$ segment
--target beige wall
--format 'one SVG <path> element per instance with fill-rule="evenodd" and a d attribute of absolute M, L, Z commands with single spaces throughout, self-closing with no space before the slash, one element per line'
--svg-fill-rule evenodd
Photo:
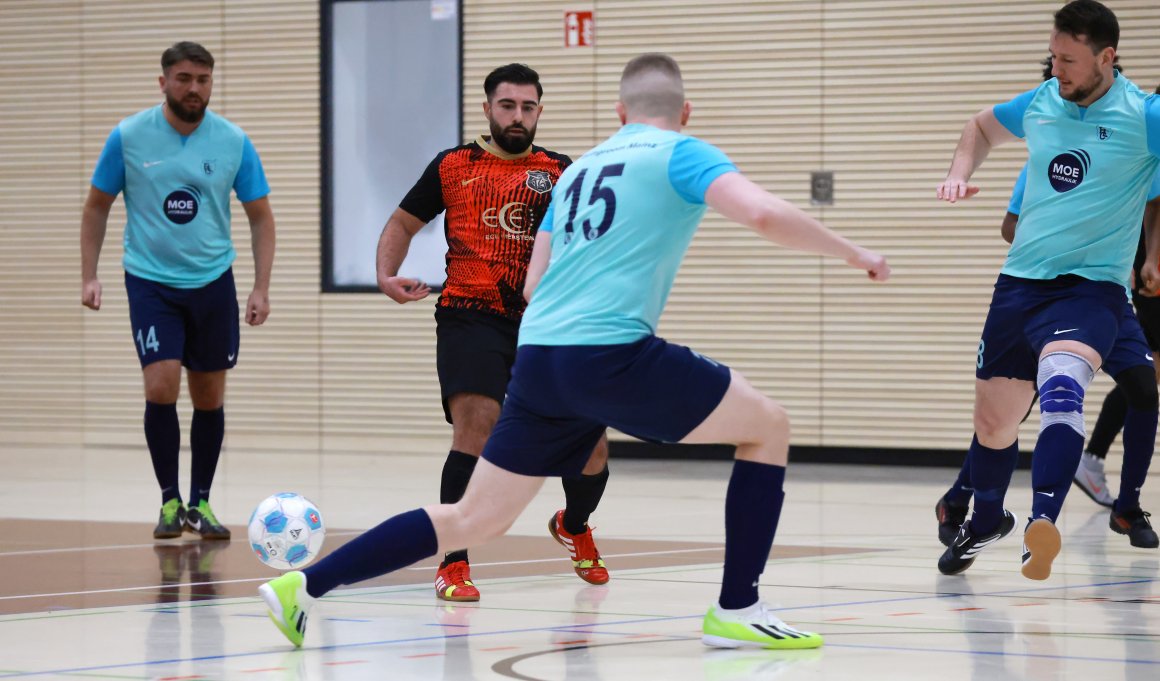
<path fill-rule="evenodd" d="M 542 72 L 546 90 L 538 143 L 576 156 L 616 129 L 612 109 L 619 69 L 627 58 L 646 50 L 669 51 L 681 60 L 695 112 L 689 132 L 721 145 L 756 181 L 803 206 L 808 200 L 808 172 L 823 168 L 836 172 L 836 206 L 811 210 L 842 232 L 888 254 L 896 271 L 894 282 L 874 288 L 840 264 L 778 250 L 712 215 L 706 218 L 675 287 L 661 332 L 736 367 L 791 409 L 795 445 L 960 448 L 969 439 L 973 357 L 990 290 L 1004 251 L 997 229 L 1023 152 L 1019 144 L 997 151 L 977 177 L 985 192 L 969 204 L 949 208 L 932 200 L 964 121 L 972 112 L 1036 84 L 1055 2 L 977 2 L 964 6 L 912 1 L 627 0 L 590 2 L 466 0 L 464 17 L 465 137 L 483 131 L 481 81 L 490 67 L 525 60 Z M 123 209 L 115 207 L 99 271 L 106 288 L 105 308 L 94 314 L 79 307 L 78 220 L 92 167 L 110 129 L 122 117 L 157 102 L 158 54 L 179 38 L 201 41 L 218 57 L 213 107 L 247 130 L 262 156 L 270 182 L 279 238 L 269 324 L 244 330 L 239 368 L 229 378 L 228 448 L 437 452 L 447 445 L 434 370 L 434 336 L 430 302 L 400 307 L 375 294 L 319 294 L 319 45 L 317 1 L 172 2 L 1 0 L 0 8 L 0 356 L 0 441 L 140 445 L 141 394 L 119 266 Z M 1122 20 L 1121 54 L 1129 76 L 1148 89 L 1160 81 L 1160 7 L 1152 0 L 1110 2 Z M 597 48 L 563 49 L 562 13 L 587 7 L 596 10 Z M 235 205 L 239 292 L 243 300 L 253 275 L 245 217 Z M 1110 381 L 1099 379 L 1091 399 L 1099 400 Z"/>

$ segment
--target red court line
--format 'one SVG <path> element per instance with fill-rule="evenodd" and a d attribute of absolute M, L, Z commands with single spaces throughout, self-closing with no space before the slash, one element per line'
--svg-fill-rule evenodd
<path fill-rule="evenodd" d="M 363 664 L 369 662 L 366 660 L 352 660 L 348 661 L 342 661 L 328 662 L 322 663 L 326 666 L 335 666 L 355 664 Z"/>
<path fill-rule="evenodd" d="M 413 655 L 401 656 L 405 659 L 410 659 L 443 656 L 445 653 L 428 653 L 426 654 L 415 654 Z"/>
<path fill-rule="evenodd" d="M 914 615 L 925 614 L 918 612 L 904 612 L 900 613 L 893 613 L 886 615 L 891 617 L 910 616 Z"/>

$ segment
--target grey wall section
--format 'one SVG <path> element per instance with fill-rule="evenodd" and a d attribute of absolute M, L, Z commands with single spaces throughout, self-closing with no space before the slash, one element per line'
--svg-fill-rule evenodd
<path fill-rule="evenodd" d="M 682 64 L 694 110 L 689 132 L 722 146 L 754 180 L 892 258 L 896 278 L 876 288 L 841 263 L 775 249 L 715 215 L 707 216 L 676 282 L 661 333 L 739 369 L 790 410 L 796 447 L 962 449 L 970 437 L 974 355 L 991 288 L 1005 251 L 997 232 L 1011 184 L 1025 156 L 1021 144 L 994 152 L 977 176 L 984 193 L 956 207 L 933 200 L 965 120 L 976 111 L 1035 85 L 1057 0 L 978 0 L 967 7 L 907 0 L 595 0 L 595 47 L 564 48 L 564 12 L 583 8 L 565 0 L 466 0 L 463 5 L 463 137 L 485 132 L 480 82 L 491 68 L 512 61 L 527 61 L 544 77 L 545 96 L 537 143 L 575 157 L 615 130 L 616 82 L 625 60 L 645 50 L 670 51 Z M 0 264 L 0 442 L 57 442 L 143 446 L 141 380 L 130 333 L 119 264 L 124 213 L 117 202 L 99 268 L 105 287 L 104 309 L 94 314 L 79 306 L 78 221 L 92 168 L 110 129 L 124 116 L 157 103 L 158 55 L 181 38 L 204 42 L 219 59 L 212 107 L 246 129 L 266 164 L 279 231 L 270 321 L 261 328 L 243 327 L 242 352 L 227 394 L 227 449 L 439 453 L 449 444 L 435 377 L 432 299 L 399 307 L 379 294 L 320 294 L 320 20 L 317 0 L 232 0 L 202 4 L 165 0 L 9 0 L 0 6 Z M 1129 77 L 1149 89 L 1160 79 L 1160 8 L 1154 0 L 1111 0 L 1123 27 L 1120 54 Z M 253 279 L 247 222 L 235 203 L 236 275 L 243 300 Z M 809 171 L 825 168 L 836 173 L 834 206 L 809 207 Z M 384 164 L 411 183 L 443 141 L 422 140 L 429 145 L 419 161 Z M 379 68 L 416 72 L 415 59 L 378 57 Z M 1090 391 L 1091 414 L 1111 382 L 1101 376 Z M 365 220 L 376 234 L 397 198 Z M 1038 424 L 1033 416 L 1021 436 L 1029 443 Z"/>
<path fill-rule="evenodd" d="M 329 163 L 331 195 L 329 222 L 333 280 L 325 285 L 376 287 L 375 250 L 384 222 L 438 151 L 460 143 L 460 77 L 459 28 L 457 15 L 433 17 L 430 0 L 373 0 L 334 2 L 329 44 L 332 51 L 329 100 L 331 149 Z M 399 273 L 439 285 L 444 279 L 446 245 L 441 215 L 416 235 Z"/>

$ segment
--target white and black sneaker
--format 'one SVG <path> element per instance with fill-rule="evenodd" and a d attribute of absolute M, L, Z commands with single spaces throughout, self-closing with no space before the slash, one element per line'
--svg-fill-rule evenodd
<path fill-rule="evenodd" d="M 947 575 L 956 575 L 968 569 L 973 563 L 979 552 L 1009 535 L 1015 527 L 1015 518 L 1009 511 L 1005 510 L 997 531 L 987 535 L 977 536 L 970 531 L 970 521 L 963 523 L 954 539 L 940 558 L 938 562 L 938 568 L 941 573 Z"/>

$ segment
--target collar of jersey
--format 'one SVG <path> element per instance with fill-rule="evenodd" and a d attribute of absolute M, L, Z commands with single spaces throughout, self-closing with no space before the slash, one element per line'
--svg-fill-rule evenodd
<path fill-rule="evenodd" d="M 481 134 L 475 141 L 478 146 L 485 151 L 504 160 L 511 160 L 520 159 L 529 156 L 532 150 L 531 145 L 521 153 L 517 154 L 512 154 L 505 151 L 496 145 L 492 144 L 490 140 Z"/>

